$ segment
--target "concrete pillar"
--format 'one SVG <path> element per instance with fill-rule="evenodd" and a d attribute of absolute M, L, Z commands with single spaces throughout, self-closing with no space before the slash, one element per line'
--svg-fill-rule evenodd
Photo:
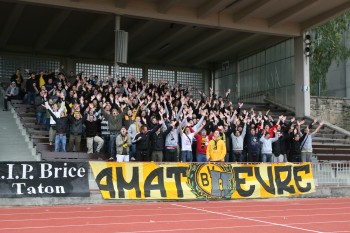
<path fill-rule="evenodd" d="M 74 60 L 70 58 L 66 58 L 65 61 L 65 65 L 67 74 L 69 75 L 72 70 L 75 74 L 76 70 L 76 66 L 75 61 L 72 61 Z"/>
<path fill-rule="evenodd" d="M 213 71 L 211 70 L 206 70 L 204 71 L 203 72 L 203 82 L 204 86 L 202 87 L 205 89 L 203 89 L 205 93 L 209 93 L 209 87 L 212 87 L 213 85 L 213 81 L 211 80 L 215 78 L 213 76 L 212 78 Z"/>
<path fill-rule="evenodd" d="M 117 31 L 120 30 L 120 16 L 116 15 L 118 16 L 115 16 L 115 41 L 114 45 L 115 47 L 114 52 L 115 50 L 114 59 L 115 76 L 114 78 L 115 78 L 120 74 L 119 69 L 119 64 L 117 62 L 117 49 L 116 51 L 118 42 L 117 40 L 118 36 L 117 38 Z"/>
<path fill-rule="evenodd" d="M 310 116 L 310 88 L 309 65 L 309 59 L 304 53 L 305 45 L 303 37 L 298 37 L 294 39 L 294 54 L 295 64 L 294 68 L 295 88 L 295 111 L 296 117 Z"/>

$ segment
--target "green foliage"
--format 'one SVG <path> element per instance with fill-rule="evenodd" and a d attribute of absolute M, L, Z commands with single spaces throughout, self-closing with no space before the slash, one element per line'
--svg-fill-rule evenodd
<path fill-rule="evenodd" d="M 312 41 L 311 50 L 312 48 L 312 55 L 310 61 L 310 73 L 311 95 L 316 95 L 317 91 L 318 83 L 322 84 L 321 85 L 321 95 L 325 93 L 326 87 L 326 77 L 328 70 L 331 65 L 333 61 L 339 62 L 350 57 L 350 49 L 345 46 L 344 39 L 344 35 L 346 35 L 349 30 L 350 24 L 350 13 L 345 13 L 345 14 L 322 25 L 316 28 L 311 31 Z"/>

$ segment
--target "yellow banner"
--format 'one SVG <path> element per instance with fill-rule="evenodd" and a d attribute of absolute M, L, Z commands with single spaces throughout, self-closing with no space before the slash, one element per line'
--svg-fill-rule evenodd
<path fill-rule="evenodd" d="M 97 184 L 104 199 L 223 199 L 256 198 L 282 197 L 293 196 L 315 192 L 315 187 L 312 172 L 312 167 L 310 163 L 292 164 L 293 163 L 277 164 L 260 164 L 250 165 L 222 163 L 167 163 L 163 164 L 151 163 L 128 163 L 106 162 L 90 162 L 95 178 Z"/>

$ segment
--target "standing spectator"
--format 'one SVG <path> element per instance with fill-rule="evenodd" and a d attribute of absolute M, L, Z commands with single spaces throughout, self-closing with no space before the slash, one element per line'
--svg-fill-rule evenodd
<path fill-rule="evenodd" d="M 46 101 L 47 95 L 45 95 L 45 108 L 49 110 L 58 118 L 61 116 L 61 112 L 64 111 L 65 105 L 64 97 L 62 94 L 61 97 L 62 101 L 59 109 L 57 103 L 52 103 L 52 99 L 51 99 L 48 101 Z M 53 143 L 55 138 L 56 132 L 56 122 L 50 113 L 50 117 L 49 121 L 50 125 L 49 132 L 49 141 L 50 147 Z M 51 107 L 49 102 L 51 102 L 52 108 Z"/>
<path fill-rule="evenodd" d="M 162 118 L 163 126 L 164 127 L 158 129 L 151 137 L 151 146 L 152 150 L 151 157 L 151 161 L 158 162 L 162 162 L 163 160 L 163 153 L 165 146 L 165 139 L 167 135 L 172 129 L 174 127 L 175 123 L 173 123 L 168 127 L 167 128 Z"/>
<path fill-rule="evenodd" d="M 115 145 L 116 141 L 116 138 L 121 129 L 123 122 L 124 116 L 128 109 L 128 107 L 124 107 L 124 108 L 120 114 L 117 109 L 118 108 L 114 108 L 111 110 L 112 114 L 107 113 L 104 109 L 103 106 L 104 108 L 106 104 L 105 102 L 101 109 L 102 111 L 102 115 L 107 119 L 110 132 L 110 145 L 109 151 L 111 152 L 109 160 L 115 160 L 116 149 Z"/>
<path fill-rule="evenodd" d="M 246 134 L 246 124 L 247 122 L 245 118 L 244 120 L 244 126 L 242 132 L 241 132 L 238 130 L 231 134 L 232 143 L 233 157 L 233 162 L 243 162 L 243 148 L 244 138 Z"/>
<path fill-rule="evenodd" d="M 37 88 L 39 85 L 39 83 L 37 79 L 36 80 L 36 76 L 35 72 L 32 72 L 30 75 L 29 79 L 26 82 L 26 89 L 27 97 L 26 97 L 28 105 L 29 104 L 34 104 L 35 98 L 37 94 L 38 93 L 39 93 Z"/>
<path fill-rule="evenodd" d="M 132 143 L 131 144 L 131 139 L 129 135 L 127 134 L 127 130 L 125 126 L 122 126 L 120 133 L 117 137 L 116 140 L 116 154 L 117 162 L 129 162 L 129 149 Z"/>
<path fill-rule="evenodd" d="M 134 140 L 135 136 L 139 133 L 140 133 L 141 125 L 141 120 L 140 116 L 138 116 L 135 118 L 135 122 L 133 124 L 132 123 L 128 129 L 128 135 L 130 136 L 131 140 Z M 130 158 L 131 160 L 135 160 L 136 158 L 136 144 L 132 144 L 130 148 Z"/>
<path fill-rule="evenodd" d="M 292 133 L 292 137 L 293 137 L 291 144 L 291 149 L 290 153 L 291 153 L 292 162 L 301 162 L 301 146 L 300 135 L 296 133 Z"/>
<path fill-rule="evenodd" d="M 55 146 L 55 152 L 60 152 L 58 151 L 66 152 L 66 137 L 68 126 L 68 119 L 66 115 L 65 111 L 62 111 L 60 115 L 60 117 L 56 117 L 56 115 L 50 110 L 48 110 L 51 116 L 52 116 L 56 123 L 56 127 Z M 44 105 L 47 106 L 47 104 Z"/>
<path fill-rule="evenodd" d="M 278 135 L 276 134 L 277 130 L 275 128 L 274 132 L 275 136 L 274 138 L 270 138 L 270 132 L 266 132 L 264 136 L 260 138 L 260 142 L 262 143 L 262 147 L 261 151 L 262 155 L 262 162 L 272 162 L 272 155 L 273 157 L 272 148 L 272 143 L 277 141 L 278 139 Z"/>
<path fill-rule="evenodd" d="M 141 132 L 135 136 L 134 140 L 131 142 L 136 144 L 136 161 L 150 161 L 150 157 L 149 155 L 150 153 L 149 148 L 151 135 L 157 131 L 162 125 L 162 121 L 160 121 L 158 125 L 154 128 L 153 129 L 148 131 L 147 125 L 142 125 L 141 128 Z"/>
<path fill-rule="evenodd" d="M 272 143 L 272 151 L 274 155 L 272 163 L 273 162 L 281 163 L 284 162 L 288 162 L 287 159 L 287 146 L 289 142 L 290 138 L 287 132 L 283 133 L 279 131 L 277 131 L 278 140 L 276 142 Z"/>
<path fill-rule="evenodd" d="M 310 129 L 307 127 L 304 131 L 304 135 L 305 137 L 301 143 L 301 161 L 304 162 L 311 162 L 312 153 L 313 151 L 312 144 L 312 140 L 321 128 L 323 126 L 324 122 L 320 122 L 319 126 L 316 129 L 313 133 L 310 133 Z"/>
<path fill-rule="evenodd" d="M 185 128 L 185 132 L 183 132 L 182 128 L 180 128 L 181 144 L 181 161 L 184 162 L 191 162 L 193 161 L 192 146 L 193 139 L 196 134 L 200 131 L 201 131 L 204 126 L 205 125 L 201 125 L 194 133 L 191 133 L 191 131 L 189 127 L 187 127 Z"/>
<path fill-rule="evenodd" d="M 8 101 L 10 101 L 14 99 L 17 99 L 18 93 L 19 95 L 19 90 L 17 86 L 15 81 L 12 81 L 8 88 L 6 90 L 4 97 L 4 107 L 3 111 L 8 111 Z"/>
<path fill-rule="evenodd" d="M 248 126 L 246 130 L 249 132 L 246 134 L 247 140 L 247 144 L 248 158 L 248 162 L 257 162 L 259 161 L 260 143 L 259 143 L 262 131 L 254 128 L 249 129 Z M 263 125 L 263 121 L 262 119 L 262 123 Z"/>
<path fill-rule="evenodd" d="M 209 142 L 206 153 L 207 159 L 208 161 L 215 162 L 223 162 L 225 161 L 226 151 L 226 143 L 222 140 L 220 136 L 220 133 L 217 129 L 214 133 L 213 139 Z"/>
<path fill-rule="evenodd" d="M 70 126 L 70 131 L 69 140 L 68 151 L 73 152 L 73 148 L 75 145 L 75 152 L 80 152 L 81 146 L 81 139 L 83 131 L 83 121 L 81 113 L 78 111 L 74 111 L 74 109 L 72 109 L 71 114 L 69 118 Z"/>
<path fill-rule="evenodd" d="M 47 94 L 46 90 L 43 87 L 40 92 L 40 95 L 36 96 L 35 101 L 36 111 L 36 115 L 37 125 L 46 125 L 46 119 L 47 121 L 46 114 L 46 108 L 43 106 L 45 102 L 44 96 L 48 95 Z"/>
<path fill-rule="evenodd" d="M 166 137 L 165 140 L 165 150 L 164 161 L 171 162 L 178 162 L 179 160 L 178 151 L 179 135 L 178 124 L 176 120 L 172 121 L 171 121 L 170 125 L 174 125 L 172 129 Z"/>
<path fill-rule="evenodd" d="M 105 117 L 101 116 L 101 136 L 104 141 L 104 147 L 103 151 L 108 154 L 110 155 L 114 153 L 111 151 L 110 150 L 110 133 L 109 128 L 108 121 Z M 108 102 L 106 102 L 104 109 L 107 114 L 110 114 L 111 106 L 112 105 Z"/>
<path fill-rule="evenodd" d="M 87 116 L 88 120 L 86 119 L 84 122 L 86 128 L 85 128 L 87 147 L 88 151 L 86 152 L 90 154 L 93 153 L 93 144 L 96 143 L 97 143 L 96 153 L 100 153 L 102 146 L 103 148 L 104 141 L 99 135 L 99 126 L 100 128 L 99 120 L 94 116 L 92 112 Z"/>

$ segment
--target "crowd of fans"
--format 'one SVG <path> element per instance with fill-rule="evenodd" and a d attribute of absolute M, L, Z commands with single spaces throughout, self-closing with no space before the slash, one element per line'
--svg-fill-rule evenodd
<path fill-rule="evenodd" d="M 230 162 L 303 162 L 311 160 L 312 150 L 312 139 L 322 126 L 322 121 L 312 134 L 309 130 L 317 123 L 317 119 L 301 131 L 301 126 L 304 122 L 281 115 L 274 119 L 269 110 L 263 112 L 252 109 L 243 109 L 243 103 L 235 104 L 229 101 L 230 89 L 221 96 L 216 95 L 210 87 L 209 93 L 199 92 L 200 98 L 195 98 L 192 93 L 191 87 L 185 87 L 178 83 L 171 85 L 166 81 L 160 79 L 155 83 L 150 83 L 131 75 L 119 78 L 90 76 L 83 73 L 66 75 L 61 66 L 61 72 L 56 73 L 31 72 L 24 82 L 19 68 L 11 78 L 11 83 L 7 90 L 4 99 L 5 107 L 7 111 L 7 102 L 12 99 L 24 99 L 26 103 L 35 105 L 36 113 L 36 124 L 46 125 L 49 132 L 49 139 L 50 145 L 54 145 L 56 152 L 81 151 L 82 140 L 86 140 L 87 153 L 99 153 L 107 159 L 121 162 L 136 161 L 174 162 L 178 161 L 189 162 L 225 161 Z"/>

